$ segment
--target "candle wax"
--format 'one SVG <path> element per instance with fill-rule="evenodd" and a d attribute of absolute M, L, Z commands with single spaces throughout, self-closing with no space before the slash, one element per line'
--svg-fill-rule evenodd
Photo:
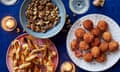
<path fill-rule="evenodd" d="M 15 24 L 14 20 L 11 19 L 6 21 L 6 25 L 8 28 L 12 28 L 16 25 Z"/>

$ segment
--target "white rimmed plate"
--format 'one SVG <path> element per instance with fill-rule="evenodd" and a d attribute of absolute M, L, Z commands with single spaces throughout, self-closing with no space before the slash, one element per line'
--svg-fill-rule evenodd
<path fill-rule="evenodd" d="M 83 28 L 82 24 L 84 20 L 85 21 L 87 19 L 89 19 L 93 21 L 95 27 L 97 25 L 98 21 L 103 20 L 105 20 L 109 25 L 109 30 L 112 34 L 114 40 L 118 41 L 120 45 L 120 29 L 117 23 L 112 19 L 107 16 L 99 14 L 89 14 L 91 15 L 87 15 L 81 18 L 74 23 L 69 32 L 67 38 L 67 48 L 68 54 L 69 56 L 76 65 L 81 68 L 88 71 L 103 71 L 110 68 L 115 64 L 117 63 L 120 57 L 120 47 L 119 50 L 113 53 L 111 53 L 107 54 L 107 61 L 103 63 L 99 63 L 95 61 L 94 61 L 90 63 L 85 62 L 82 58 L 78 59 L 80 58 L 75 57 L 74 52 L 73 54 L 73 50 L 72 52 L 70 48 L 70 43 L 75 37 L 75 35 L 74 34 L 76 29 L 79 28 Z"/>

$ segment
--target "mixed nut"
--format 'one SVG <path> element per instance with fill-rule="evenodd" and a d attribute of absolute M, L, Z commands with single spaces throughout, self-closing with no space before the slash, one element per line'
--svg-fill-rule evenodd
<path fill-rule="evenodd" d="M 105 0 L 94 0 L 93 3 L 94 6 L 99 7 L 103 7 L 104 6 Z"/>
<path fill-rule="evenodd" d="M 50 1 L 52 0 L 31 0 L 33 1 L 29 4 L 27 9 L 26 12 L 27 22 L 28 20 L 27 28 L 28 28 L 36 32 L 45 32 L 57 25 L 60 20 L 59 11 L 58 7 L 54 4 Z"/>
<path fill-rule="evenodd" d="M 69 15 L 67 13 L 66 18 L 66 20 L 65 25 L 62 31 L 62 32 L 66 32 L 71 28 L 72 24 L 71 20 Z"/>

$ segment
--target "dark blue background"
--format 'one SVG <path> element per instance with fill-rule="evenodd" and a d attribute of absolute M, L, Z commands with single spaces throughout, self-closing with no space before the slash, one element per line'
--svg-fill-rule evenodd
<path fill-rule="evenodd" d="M 7 32 L 2 29 L 0 24 L 0 72 L 8 72 L 8 70 L 6 66 L 6 52 L 9 45 L 14 38 L 19 35 L 23 33 L 22 30 L 22 29 L 19 19 L 19 13 L 20 7 L 23 1 L 24 0 L 18 0 L 18 1 L 15 5 L 11 6 L 5 6 L 1 4 L 0 5 L 0 22 L 3 17 L 8 15 L 13 16 L 17 19 L 19 29 L 20 28 L 21 28 L 21 32 L 20 33 L 16 33 L 16 31 L 11 32 Z M 72 18 L 72 23 L 76 21 L 79 18 L 83 16 L 88 14 L 97 13 L 104 14 L 112 18 L 119 24 L 120 24 L 120 0 L 106 0 L 105 4 L 103 8 L 97 8 L 92 5 L 92 1 L 94 0 L 90 0 L 90 7 L 88 11 L 87 12 L 87 13 L 80 15 L 75 16 L 77 17 L 73 17 L 73 14 L 69 8 L 69 0 L 62 0 L 65 6 L 67 13 L 68 15 L 69 13 L 71 20 Z M 59 61 L 59 65 L 56 72 L 59 72 L 60 66 L 64 61 L 71 61 L 69 57 L 68 56 L 66 49 L 66 39 L 67 33 L 61 32 L 59 34 L 52 38 L 51 39 L 55 44 L 58 50 L 60 59 Z M 120 60 L 118 63 L 108 70 L 104 72 L 120 72 Z M 77 69 L 76 72 L 85 72 L 85 71 L 81 69 L 76 66 Z"/>

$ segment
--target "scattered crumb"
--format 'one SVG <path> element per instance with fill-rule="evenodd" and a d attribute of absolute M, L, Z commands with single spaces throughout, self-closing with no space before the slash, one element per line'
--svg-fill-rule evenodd
<path fill-rule="evenodd" d="M 63 28 L 62 32 L 66 32 L 71 28 L 72 24 L 71 25 L 71 20 L 68 14 L 66 16 L 66 20 L 64 28 Z"/>
<path fill-rule="evenodd" d="M 19 33 L 20 33 L 20 28 L 16 28 L 16 32 Z"/>
<path fill-rule="evenodd" d="M 71 22 L 71 21 L 68 17 L 66 24 L 70 24 Z"/>
<path fill-rule="evenodd" d="M 67 13 L 66 18 L 69 18 L 69 15 Z"/>
<path fill-rule="evenodd" d="M 62 32 L 67 32 L 67 30 L 65 29 L 63 29 Z"/>
<path fill-rule="evenodd" d="M 26 31 L 27 30 L 23 30 L 24 34 Z"/>
<path fill-rule="evenodd" d="M 77 14 L 73 13 L 73 17 L 77 16 L 75 15 Z"/>
<path fill-rule="evenodd" d="M 66 28 L 71 28 L 72 25 L 70 24 L 66 26 L 68 27 Z"/>

